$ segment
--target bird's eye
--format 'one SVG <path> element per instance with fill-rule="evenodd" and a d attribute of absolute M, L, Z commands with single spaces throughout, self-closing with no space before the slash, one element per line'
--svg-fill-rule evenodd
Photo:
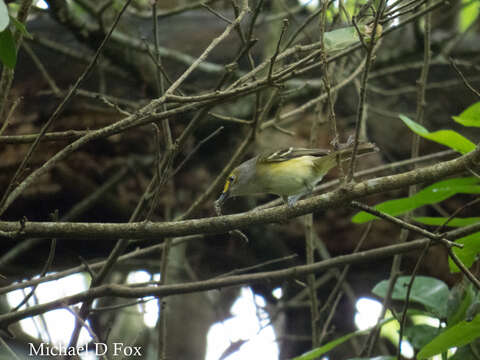
<path fill-rule="evenodd" d="M 236 178 L 235 177 L 234 175 L 230 175 L 228 178 L 229 183 L 230 182 L 234 182 Z"/>

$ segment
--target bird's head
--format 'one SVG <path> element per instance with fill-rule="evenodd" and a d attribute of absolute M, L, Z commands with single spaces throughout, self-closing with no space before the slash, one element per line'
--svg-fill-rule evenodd
<path fill-rule="evenodd" d="M 222 193 L 217 201 L 218 203 L 222 204 L 230 197 L 248 195 L 252 195 L 260 192 L 259 185 L 255 182 L 256 164 L 257 158 L 253 158 L 241 164 L 232 171 L 227 178 Z"/>

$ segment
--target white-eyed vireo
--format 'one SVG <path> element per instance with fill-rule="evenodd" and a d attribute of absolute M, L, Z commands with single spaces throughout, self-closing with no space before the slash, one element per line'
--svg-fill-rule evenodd
<path fill-rule="evenodd" d="M 227 178 L 223 191 L 217 202 L 220 206 L 228 197 L 262 194 L 274 194 L 282 197 L 285 202 L 291 206 L 302 196 L 312 192 L 315 186 L 337 163 L 337 155 L 342 162 L 350 158 L 353 146 L 336 151 L 317 149 L 290 148 L 257 156 L 244 162 L 233 170 Z M 371 143 L 363 143 L 358 145 L 358 155 L 376 151 L 376 146 Z"/>

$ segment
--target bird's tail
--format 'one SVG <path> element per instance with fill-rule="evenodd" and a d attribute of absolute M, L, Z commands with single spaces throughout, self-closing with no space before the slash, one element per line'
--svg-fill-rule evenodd
<path fill-rule="evenodd" d="M 344 162 L 350 160 L 353 152 L 353 147 L 354 146 L 350 145 L 344 148 L 330 153 L 322 157 L 320 157 L 315 161 L 319 166 L 323 168 L 323 171 L 327 171 L 336 166 L 337 164 L 337 156 L 341 162 Z M 375 144 L 369 142 L 367 143 L 362 143 L 358 144 L 357 151 L 357 156 L 362 156 L 374 152 L 379 151 Z"/>

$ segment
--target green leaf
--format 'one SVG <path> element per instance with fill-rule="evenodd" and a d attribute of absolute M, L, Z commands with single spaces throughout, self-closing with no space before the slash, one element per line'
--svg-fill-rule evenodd
<path fill-rule="evenodd" d="M 469 140 L 458 133 L 452 130 L 441 130 L 433 132 L 429 132 L 426 128 L 403 115 L 399 115 L 400 119 L 414 132 L 420 136 L 433 141 L 447 146 L 463 154 L 467 153 L 475 149 L 475 144 Z"/>
<path fill-rule="evenodd" d="M 347 360 L 395 360 L 396 358 L 392 356 L 376 356 L 378 357 L 361 358 L 351 358 Z"/>
<path fill-rule="evenodd" d="M 413 283 L 410 294 L 410 301 L 422 304 L 425 308 L 439 318 L 445 317 L 446 311 L 446 301 L 449 293 L 448 286 L 442 281 L 434 278 L 423 276 L 416 276 Z M 398 278 L 395 284 L 392 295 L 392 299 L 401 301 L 405 301 L 409 283 L 411 276 L 403 276 Z M 382 298 L 386 296 L 388 285 L 388 280 L 384 280 L 377 284 L 371 292 Z"/>
<path fill-rule="evenodd" d="M 375 206 L 374 208 L 382 212 L 389 214 L 393 216 L 405 213 L 423 205 L 416 206 L 416 205 L 411 198 L 400 198 L 402 199 L 389 200 Z M 367 212 L 361 211 L 352 217 L 352 223 L 362 223 L 377 219 L 377 217 Z"/>
<path fill-rule="evenodd" d="M 0 32 L 4 31 L 7 27 L 9 23 L 10 17 L 9 19 L 8 9 L 4 1 L 5 0 L 0 0 Z"/>
<path fill-rule="evenodd" d="M 480 193 L 480 186 L 478 185 L 479 179 L 472 177 L 468 177 L 464 178 L 456 178 L 440 181 L 427 187 L 410 197 L 391 200 L 382 203 L 375 206 L 375 209 L 394 216 L 400 215 L 426 205 L 438 203 L 458 193 L 476 194 Z M 375 216 L 362 211 L 358 213 L 352 218 L 352 222 L 357 223 L 363 223 L 377 218 Z"/>
<path fill-rule="evenodd" d="M 339 338 L 335 339 L 324 345 L 318 348 L 312 350 L 299 356 L 292 359 L 293 360 L 311 360 L 316 359 L 322 355 L 353 337 L 359 335 L 363 335 L 368 333 L 372 329 L 370 328 L 363 330 L 358 330 L 354 332 L 345 335 Z M 380 324 L 382 326 L 387 324 L 396 319 L 393 318 L 389 318 L 381 321 Z"/>
<path fill-rule="evenodd" d="M 343 336 L 332 341 L 318 348 L 312 350 L 306 353 L 292 359 L 293 360 L 313 360 L 324 354 L 332 349 L 348 340 L 353 337 L 362 334 L 368 333 L 367 329 L 362 331 L 356 331 Z"/>
<path fill-rule="evenodd" d="M 469 107 L 465 110 L 458 116 L 452 116 L 453 119 L 458 123 L 462 124 L 463 126 L 480 127 L 480 102 L 477 102 Z"/>
<path fill-rule="evenodd" d="M 465 32 L 472 23 L 477 20 L 480 12 L 480 3 L 477 1 L 463 0 L 462 3 L 463 8 L 461 10 L 459 14 L 460 16 L 460 21 L 459 25 L 461 33 Z"/>
<path fill-rule="evenodd" d="M 33 39 L 33 37 L 27 30 L 24 24 L 17 20 L 16 18 L 12 17 L 11 18 L 12 24 L 16 27 L 18 31 L 20 31 L 22 35 L 30 39 Z"/>
<path fill-rule="evenodd" d="M 416 349 L 420 349 L 430 342 L 433 338 L 439 334 L 440 330 L 438 327 L 433 327 L 429 325 L 423 324 L 416 325 L 410 326 L 405 329 L 405 336 L 409 341 L 412 346 Z"/>
<path fill-rule="evenodd" d="M 328 54 L 334 51 L 339 51 L 344 49 L 351 45 L 355 44 L 360 40 L 357 33 L 355 27 L 351 26 L 352 27 L 347 27 L 338 29 L 328 32 L 327 31 L 324 35 L 325 48 Z"/>
<path fill-rule="evenodd" d="M 465 246 L 461 249 L 456 247 L 452 249 L 462 263 L 468 268 L 473 264 L 477 256 L 480 252 L 480 232 L 479 232 L 460 238 L 454 241 Z M 459 272 L 459 269 L 449 256 L 449 267 L 451 272 Z"/>
<path fill-rule="evenodd" d="M 1 32 L 0 33 L 0 61 L 6 66 L 10 68 L 14 68 L 16 63 L 16 49 L 14 40 L 12 34 L 8 28 Z"/>
<path fill-rule="evenodd" d="M 474 292 L 471 286 L 463 278 L 463 280 L 454 285 L 450 291 L 447 301 L 447 323 L 449 327 L 454 325 L 465 319 L 465 315 L 467 310 L 471 303 L 474 296 Z"/>
<path fill-rule="evenodd" d="M 480 217 L 469 217 L 467 218 L 454 218 L 449 221 L 446 226 L 451 227 L 462 227 L 472 225 L 480 222 Z M 420 223 L 428 225 L 439 226 L 443 226 L 449 218 L 445 217 L 413 217 L 414 220 Z"/>
<path fill-rule="evenodd" d="M 460 347 L 470 343 L 480 337 L 480 316 L 477 316 L 470 322 L 463 321 L 453 326 L 448 328 L 436 337 L 429 343 L 421 349 L 417 356 L 418 359 L 426 359 L 435 355 L 448 351 L 448 349 L 455 347 Z"/>

